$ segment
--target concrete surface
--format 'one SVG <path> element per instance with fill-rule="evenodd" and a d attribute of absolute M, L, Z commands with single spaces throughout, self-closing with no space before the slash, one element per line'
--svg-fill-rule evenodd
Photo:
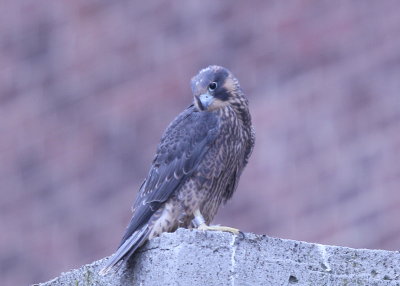
<path fill-rule="evenodd" d="M 123 266 L 118 272 L 102 277 L 97 274 L 106 259 L 96 261 L 79 269 L 64 273 L 50 281 L 38 285 L 45 286 L 74 285 L 197 285 L 346 285 L 374 285 L 378 286 L 393 285 L 400 285 L 400 252 L 378 250 L 356 249 L 334 246 L 328 246 L 298 241 L 288 240 L 246 233 L 244 238 L 227 233 L 179 229 L 176 233 L 166 233 L 146 244 L 128 264 Z"/>

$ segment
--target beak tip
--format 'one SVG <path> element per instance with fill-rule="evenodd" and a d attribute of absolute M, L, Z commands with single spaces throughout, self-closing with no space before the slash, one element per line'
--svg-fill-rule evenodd
<path fill-rule="evenodd" d="M 205 109 L 206 109 L 211 105 L 213 101 L 213 97 L 209 94 L 207 93 L 203 93 L 205 94 L 201 94 L 198 98 L 198 100 L 204 108 Z"/>

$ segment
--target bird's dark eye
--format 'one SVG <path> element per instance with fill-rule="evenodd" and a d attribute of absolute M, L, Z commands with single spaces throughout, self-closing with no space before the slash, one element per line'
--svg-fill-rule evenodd
<path fill-rule="evenodd" d="M 214 91 L 217 87 L 217 83 L 215 82 L 211 82 L 208 87 L 209 91 Z"/>

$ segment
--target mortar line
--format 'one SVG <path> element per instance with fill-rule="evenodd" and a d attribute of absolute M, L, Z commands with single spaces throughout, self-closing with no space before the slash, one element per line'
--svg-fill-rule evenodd
<path fill-rule="evenodd" d="M 235 272 L 236 260 L 235 262 L 236 249 L 237 247 L 235 243 L 236 241 L 236 234 L 233 234 L 232 240 L 230 243 L 231 249 L 232 247 L 231 258 L 231 270 L 230 268 L 231 276 L 231 285 L 234 286 L 235 284 L 235 278 L 236 274 Z"/>

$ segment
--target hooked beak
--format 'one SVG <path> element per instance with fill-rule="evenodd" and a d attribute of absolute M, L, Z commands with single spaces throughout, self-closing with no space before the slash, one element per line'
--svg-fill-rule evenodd
<path fill-rule="evenodd" d="M 196 98 L 198 105 L 201 110 L 205 110 L 213 103 L 214 99 L 214 97 L 207 93 L 205 93 L 198 96 L 196 96 Z"/>

